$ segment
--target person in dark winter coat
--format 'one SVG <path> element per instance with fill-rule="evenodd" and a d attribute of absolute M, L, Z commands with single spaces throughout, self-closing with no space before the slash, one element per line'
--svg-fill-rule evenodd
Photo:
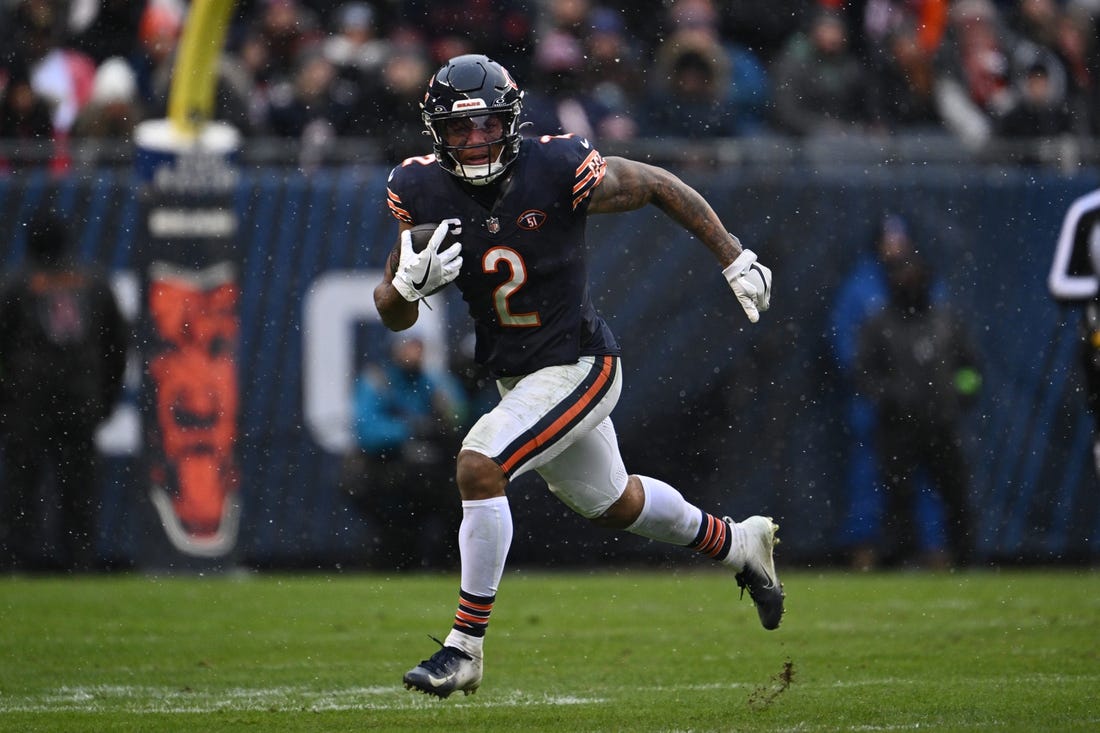
<path fill-rule="evenodd" d="M 76 263 L 68 254 L 69 235 L 61 218 L 47 208 L 35 215 L 26 227 L 28 262 L 0 283 L 0 443 L 3 453 L 0 514 L 0 568 L 86 571 L 96 568 L 95 546 L 98 505 L 94 436 L 97 426 L 111 414 L 122 386 L 129 332 L 105 273 Z M 54 543 L 45 530 L 51 509 L 58 511 L 59 542 Z"/>
<path fill-rule="evenodd" d="M 977 350 L 967 333 L 961 317 L 946 304 L 935 302 L 931 296 L 932 274 L 916 253 L 887 265 L 888 301 L 885 308 L 867 321 L 860 333 L 856 373 L 860 391 L 874 402 L 880 418 L 879 445 L 880 470 L 887 489 L 886 544 L 892 542 L 893 548 L 884 548 L 892 561 L 905 561 L 913 546 L 915 527 L 912 518 L 915 476 L 923 470 L 945 504 L 947 537 L 952 555 L 947 561 L 962 565 L 969 564 L 972 555 L 968 461 L 962 446 L 962 421 L 980 386 Z"/>
<path fill-rule="evenodd" d="M 911 256 L 918 246 L 914 233 L 905 217 L 891 212 L 883 215 L 874 230 L 874 234 L 839 287 L 829 316 L 828 345 L 838 371 L 845 415 L 845 516 L 840 527 L 839 540 L 853 569 L 872 570 L 880 559 L 876 545 L 880 535 L 885 498 L 878 462 L 879 423 L 874 403 L 857 389 L 856 362 L 860 332 L 867 320 L 884 309 L 889 299 L 887 264 L 898 259 Z M 923 477 L 918 481 L 916 515 L 920 519 L 919 547 L 930 556 L 943 551 L 942 528 L 942 509 L 937 499 L 926 490 L 928 481 Z M 946 287 L 941 278 L 932 284 L 933 302 L 946 300 Z"/>

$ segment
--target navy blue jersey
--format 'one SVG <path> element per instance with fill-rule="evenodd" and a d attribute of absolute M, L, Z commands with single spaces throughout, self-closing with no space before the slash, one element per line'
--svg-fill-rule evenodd
<path fill-rule="evenodd" d="M 436 223 L 449 218 L 460 219 L 463 265 L 456 282 L 476 324 L 476 361 L 486 365 L 495 376 L 519 376 L 546 366 L 573 363 L 582 355 L 619 354 L 619 347 L 605 322 L 597 313 L 589 293 L 585 252 L 585 227 L 590 194 L 603 178 L 605 162 L 588 141 L 570 135 L 525 140 L 504 181 L 476 190 L 440 168 L 434 155 L 406 159 L 390 173 L 387 202 L 394 216 L 406 224 Z"/>

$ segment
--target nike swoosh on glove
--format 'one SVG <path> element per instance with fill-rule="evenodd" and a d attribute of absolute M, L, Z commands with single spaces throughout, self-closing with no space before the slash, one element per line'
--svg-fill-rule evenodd
<path fill-rule="evenodd" d="M 750 321 L 756 323 L 759 319 L 759 314 L 769 308 L 770 302 L 772 275 L 769 268 L 758 263 L 756 254 L 750 250 L 744 249 L 734 262 L 722 271 Z"/>
<path fill-rule="evenodd" d="M 458 275 L 462 267 L 461 243 L 456 242 L 442 252 L 438 251 L 448 232 L 448 221 L 443 221 L 436 229 L 424 250 L 418 253 L 413 251 L 412 238 L 409 230 L 402 231 L 400 237 L 400 252 L 398 269 L 392 281 L 393 285 L 407 301 L 416 301 L 436 292 L 454 280 Z"/>

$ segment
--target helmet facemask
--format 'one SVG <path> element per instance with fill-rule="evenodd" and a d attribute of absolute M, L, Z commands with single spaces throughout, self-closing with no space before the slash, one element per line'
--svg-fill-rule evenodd
<path fill-rule="evenodd" d="M 517 154 L 519 137 L 516 132 L 515 115 L 509 114 L 491 113 L 448 117 L 425 120 L 433 140 L 435 149 L 441 165 L 451 173 L 475 185 L 481 185 L 491 182 L 500 176 Z M 480 162 L 462 162 L 470 159 L 472 153 Z M 484 152 L 484 157 L 475 155 Z"/>

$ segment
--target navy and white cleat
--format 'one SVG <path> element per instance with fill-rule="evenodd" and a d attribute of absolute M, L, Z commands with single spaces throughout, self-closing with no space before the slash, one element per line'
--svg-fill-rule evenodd
<path fill-rule="evenodd" d="M 441 698 L 446 698 L 453 692 L 461 690 L 466 696 L 475 693 L 480 685 L 482 678 L 482 659 L 474 657 L 454 647 L 445 646 L 437 640 L 441 644 L 441 649 L 406 673 L 403 678 L 404 686 L 408 689 L 414 689 Z"/>
<path fill-rule="evenodd" d="M 738 523 L 746 535 L 746 561 L 744 567 L 735 577 L 742 596 L 747 589 L 758 613 L 762 626 L 770 631 L 778 628 L 783 615 L 785 594 L 774 567 L 773 550 L 778 541 L 776 537 L 778 527 L 770 517 L 752 516 Z M 724 517 L 727 523 L 734 524 L 730 517 Z"/>

